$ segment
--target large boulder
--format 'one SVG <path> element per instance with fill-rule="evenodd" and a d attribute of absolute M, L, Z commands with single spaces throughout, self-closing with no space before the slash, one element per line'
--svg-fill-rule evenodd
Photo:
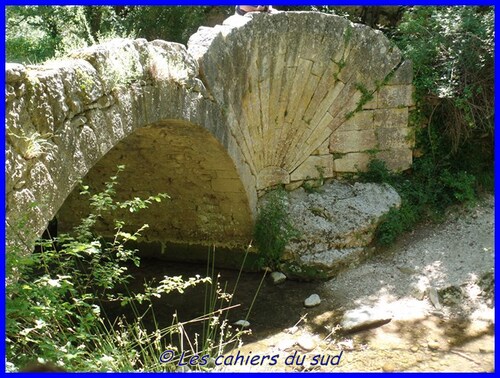
<path fill-rule="evenodd" d="M 301 188 L 287 194 L 289 220 L 297 232 L 297 236 L 287 245 L 284 256 L 283 270 L 290 276 L 303 279 L 332 277 L 343 269 L 348 268 L 360 262 L 371 251 L 370 244 L 373 240 L 376 229 L 384 215 L 393 207 L 400 207 L 401 199 L 396 190 L 387 184 L 363 183 L 359 182 L 353 183 L 338 181 L 333 181 L 314 191 L 307 191 Z"/>

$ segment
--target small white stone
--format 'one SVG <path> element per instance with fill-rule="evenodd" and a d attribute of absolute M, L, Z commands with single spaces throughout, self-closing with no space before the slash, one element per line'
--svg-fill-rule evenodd
<path fill-rule="evenodd" d="M 294 327 L 287 328 L 285 331 L 286 333 L 294 335 L 292 334 L 295 334 L 299 329 L 299 327 L 297 326 L 292 326 Z"/>
<path fill-rule="evenodd" d="M 283 338 L 277 343 L 276 348 L 277 350 L 282 351 L 292 348 L 294 344 L 294 340 L 289 338 Z"/>
<path fill-rule="evenodd" d="M 427 345 L 430 350 L 435 351 L 440 349 L 440 345 L 438 341 L 434 340 L 430 340 Z"/>
<path fill-rule="evenodd" d="M 393 315 L 388 311 L 381 308 L 371 308 L 363 305 L 363 307 L 345 312 L 341 322 L 341 326 L 344 331 L 349 332 L 355 330 L 367 329 L 377 327 L 385 324 L 391 321 Z"/>
<path fill-rule="evenodd" d="M 298 338 L 297 343 L 301 348 L 307 351 L 309 351 L 313 350 L 316 346 L 316 344 L 312 337 L 306 334 L 307 335 L 303 335 Z"/>
<path fill-rule="evenodd" d="M 233 324 L 236 326 L 240 326 L 242 328 L 248 328 L 250 326 L 250 322 L 249 322 L 245 320 L 239 320 Z"/>
<path fill-rule="evenodd" d="M 312 294 L 312 295 L 305 299 L 304 304 L 305 307 L 313 307 L 319 305 L 321 302 L 320 296 L 316 294 Z"/>
<path fill-rule="evenodd" d="M 286 276 L 283 273 L 279 272 L 272 272 L 270 276 L 271 279 L 273 283 L 274 284 L 276 285 L 282 283 L 286 280 Z"/>

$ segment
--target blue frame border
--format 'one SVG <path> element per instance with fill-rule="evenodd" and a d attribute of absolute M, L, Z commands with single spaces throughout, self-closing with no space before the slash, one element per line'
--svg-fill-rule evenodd
<path fill-rule="evenodd" d="M 9 0 L 4 3 L 5 6 L 14 5 L 171 5 L 190 6 L 213 5 L 235 5 L 234 2 L 220 0 L 215 2 L 199 1 L 192 0 L 184 2 L 160 1 L 150 0 L 140 1 L 136 0 L 128 1 L 110 0 L 106 1 L 88 1 L 84 0 L 74 1 L 58 1 L 50 0 L 41 2 L 16 0 Z M 495 5 L 495 1 L 431 1 L 427 2 L 419 1 L 414 2 L 403 0 L 387 0 L 383 1 L 379 0 L 374 1 L 360 0 L 355 1 L 337 2 L 320 2 L 321 5 L 343 5 L 347 6 L 358 5 L 382 5 L 386 6 L 397 5 Z M 500 138 L 495 132 L 495 183 L 499 173 L 498 160 L 499 156 Z M 282 1 L 278 0 L 272 4 L 276 6 L 285 5 L 312 5 L 314 4 L 297 1 Z M 4 37 L 1 41 L 5 59 L 5 32 L 6 18 L 5 20 L 5 8 L 2 16 L 4 28 L 3 29 Z M 419 375 L 426 374 L 466 375 L 470 373 L 411 373 Z M 495 31 L 497 30 L 500 23 L 496 6 L 495 9 Z M 495 58 L 497 57 L 500 50 L 497 43 L 498 39 L 495 32 Z M 4 247 L 6 242 L 5 227 L 5 221 L 3 224 L 3 231 L 1 236 Z M 495 74 L 495 93 L 498 93 L 500 86 L 498 79 Z M 4 299 L 1 303 L 1 312 L 5 314 L 5 285 L 4 287 Z M 495 109 L 499 109 L 500 101 L 498 96 L 495 96 Z M 500 216 L 496 210 L 496 200 L 495 202 L 495 224 L 499 221 Z M 500 245 L 495 228 L 495 250 Z M 3 335 L 5 335 L 5 316 L 1 319 Z M 353 377 L 360 377 L 368 373 L 348 373 Z M 392 376 L 410 373 L 378 373 L 385 376 L 390 374 Z M 254 376 L 258 373 L 236 373 L 242 376 Z M 5 276 L 6 268 L 4 259 L 2 277 L 5 283 Z M 5 336 L 4 342 L 0 344 L 4 356 L 6 356 L 5 351 Z M 78 375 L 97 374 L 110 374 L 108 373 L 73 373 Z M 5 187 L 5 174 L 2 188 L 4 197 L 6 196 Z M 290 373 L 263 373 L 277 376 Z M 2 104 L 3 115 L 5 120 L 5 100 Z M 5 83 L 5 68 L 1 73 L 3 82 Z M 495 72 L 498 72 L 498 61 L 495 59 Z M 22 376 L 27 375 L 31 376 L 33 373 L 15 373 Z M 5 147 L 5 133 L 2 133 L 1 137 Z M 498 118 L 495 117 L 495 130 L 499 123 Z M 5 218 L 5 206 L 1 209 L 4 220 Z M 3 370 L 5 372 L 5 357 L 2 362 Z M 495 353 L 495 369 L 497 365 L 497 353 Z M 495 274 L 497 269 L 497 260 L 495 257 Z M 2 158 L 5 167 L 5 151 Z M 497 348 L 497 339 L 495 336 L 495 351 Z M 495 198 L 497 193 L 497 187 L 495 184 Z M 498 311 L 495 308 L 495 319 Z M 135 373 L 120 373 L 126 375 Z M 495 298 L 496 296 L 496 284 L 495 286 Z M 495 335 L 497 330 L 495 323 Z M 196 374 L 205 374 L 203 373 L 193 373 Z"/>

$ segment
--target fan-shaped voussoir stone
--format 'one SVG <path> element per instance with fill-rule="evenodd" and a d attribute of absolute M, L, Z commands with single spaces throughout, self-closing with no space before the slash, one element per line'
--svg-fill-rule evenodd
<path fill-rule="evenodd" d="M 257 13 L 243 21 L 235 19 L 216 32 L 202 29 L 189 40 L 189 50 L 194 42 L 202 41 L 203 53 L 193 45 L 193 50 L 199 62 L 202 76 L 208 90 L 227 112 L 231 130 L 237 139 L 243 155 L 256 176 L 258 190 L 311 175 L 310 158 L 326 140 L 330 140 L 329 150 L 332 158 L 325 155 L 329 172 L 343 172 L 366 168 L 367 162 L 365 151 L 376 151 L 378 141 L 374 129 L 382 125 L 374 121 L 374 110 L 410 106 L 409 63 L 401 64 L 401 53 L 382 33 L 367 26 L 353 23 L 342 17 L 316 12 L 283 12 L 276 14 Z M 345 153 L 349 155 L 333 163 L 334 154 Z M 349 121 L 354 115 L 365 110 L 363 116 Z M 393 142 L 385 145 L 401 148 L 399 143 Z M 385 88 L 392 77 L 391 88 Z M 396 126 L 405 128 L 408 124 Z"/>
<path fill-rule="evenodd" d="M 268 166 L 259 172 L 257 178 L 257 188 L 260 189 L 268 188 L 269 187 L 280 184 L 288 184 L 290 181 L 290 177 L 287 171 L 279 167 L 272 166 Z"/>

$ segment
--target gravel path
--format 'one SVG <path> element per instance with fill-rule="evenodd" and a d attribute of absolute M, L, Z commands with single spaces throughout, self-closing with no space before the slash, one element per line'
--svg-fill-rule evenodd
<path fill-rule="evenodd" d="M 484 301 L 477 284 L 480 279 L 493 272 L 494 262 L 493 240 L 494 224 L 494 199 L 490 195 L 473 208 L 451 213 L 448 220 L 442 224 L 422 226 L 393 246 L 381 256 L 377 256 L 356 268 L 344 272 L 324 285 L 333 292 L 337 302 L 350 309 L 360 305 L 389 306 L 397 319 L 415 315 L 415 303 L 421 312 L 430 311 L 435 307 L 428 301 L 420 301 L 428 288 L 433 287 L 443 296 L 452 287 L 461 288 L 463 303 L 458 303 L 461 312 L 468 316 L 476 307 L 482 305 Z M 445 315 L 449 314 L 450 309 L 445 306 L 443 310 Z"/>
<path fill-rule="evenodd" d="M 494 197 L 488 196 L 473 208 L 451 210 L 446 221 L 440 224 L 424 224 L 404 236 L 392 247 L 379 253 L 360 265 L 343 272 L 327 282 L 300 282 L 289 280 L 275 286 L 269 277 L 263 281 L 255 303 L 254 296 L 263 274 L 242 273 L 233 302 L 242 304 L 231 313 L 232 322 L 245 318 L 252 306 L 249 322 L 253 334 L 243 337 L 244 345 L 239 351 L 245 358 L 259 355 L 268 358 L 262 364 L 252 365 L 247 363 L 236 366 L 222 366 L 216 369 L 226 371 L 349 371 L 494 371 L 494 300 L 493 295 L 494 241 Z M 189 289 L 188 295 L 174 294 L 162 299 L 155 308 L 157 318 L 170 324 L 174 311 L 181 320 L 191 319 L 203 313 L 204 286 Z M 391 314 L 392 320 L 376 327 L 352 334 L 341 333 L 337 328 L 346 311 L 367 308 Z M 144 276 L 161 278 L 181 272 L 187 277 L 206 273 L 206 265 L 161 263 L 147 260 L 141 264 L 141 269 L 131 270 L 141 288 Z M 228 282 L 228 288 L 233 287 L 237 278 L 237 271 L 220 270 L 220 283 Z M 304 307 L 304 300 L 313 294 L 318 294 L 322 301 L 315 307 Z M 429 287 L 440 297 L 438 308 L 429 299 Z M 304 364 L 285 362 L 294 354 L 304 358 Z M 328 366 L 312 365 L 316 356 L 330 362 Z"/>

